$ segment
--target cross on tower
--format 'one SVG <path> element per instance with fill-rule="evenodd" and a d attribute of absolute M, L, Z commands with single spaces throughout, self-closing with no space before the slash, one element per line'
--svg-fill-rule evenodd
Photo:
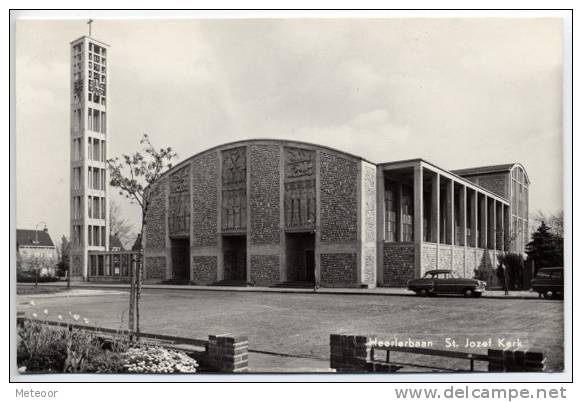
<path fill-rule="evenodd" d="M 94 21 L 91 19 L 89 19 L 87 23 L 89 27 L 89 36 L 91 36 L 91 32 L 92 24 Z"/>

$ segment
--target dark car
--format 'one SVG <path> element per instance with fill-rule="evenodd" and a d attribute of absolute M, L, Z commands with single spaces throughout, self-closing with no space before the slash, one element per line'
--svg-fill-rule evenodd
<path fill-rule="evenodd" d="M 538 292 L 539 297 L 543 297 L 548 299 L 559 298 L 563 297 L 564 288 L 563 267 L 549 267 L 545 268 L 540 268 L 535 277 L 531 282 L 532 291 Z"/>
<path fill-rule="evenodd" d="M 426 296 L 440 294 L 462 294 L 468 297 L 480 297 L 485 290 L 486 286 L 486 282 L 480 280 L 457 277 L 451 270 L 432 270 L 426 272 L 423 278 L 410 280 L 408 283 L 408 289 L 414 291 L 417 295 Z"/>

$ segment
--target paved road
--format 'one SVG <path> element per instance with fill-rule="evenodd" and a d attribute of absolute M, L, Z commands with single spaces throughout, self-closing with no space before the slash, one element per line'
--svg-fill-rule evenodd
<path fill-rule="evenodd" d="M 520 340 L 525 347 L 546 351 L 548 356 L 547 368 L 554 371 L 563 369 L 563 302 L 533 299 L 469 299 L 461 297 L 444 297 L 428 298 L 397 296 L 294 293 L 170 290 L 166 289 L 143 289 L 141 330 L 147 332 L 206 339 L 208 334 L 230 333 L 249 336 L 250 349 L 295 356 L 287 358 L 274 355 L 256 354 L 250 357 L 250 369 L 256 371 L 305 371 L 326 370 L 329 366 L 329 337 L 330 333 L 375 334 L 388 340 L 396 337 L 400 340 L 409 339 L 433 342 L 433 348 L 445 349 L 447 338 L 453 338 L 459 345 L 459 351 L 487 352 L 481 347 L 463 348 L 466 340 L 486 340 L 491 338 L 496 344 L 499 338 L 515 341 Z M 128 294 L 121 289 L 105 291 L 94 289 L 76 295 L 67 291 L 44 296 L 17 296 L 17 310 L 29 313 L 49 309 L 49 317 L 72 312 L 89 318 L 94 325 L 112 328 L 126 328 Z M 35 299 L 35 307 L 28 304 L 31 299 Z"/>

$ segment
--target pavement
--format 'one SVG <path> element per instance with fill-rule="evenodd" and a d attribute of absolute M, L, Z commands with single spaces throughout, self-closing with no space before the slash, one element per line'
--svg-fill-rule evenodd
<path fill-rule="evenodd" d="M 171 289 L 195 291 L 214 291 L 247 292 L 287 293 L 311 294 L 315 292 L 319 294 L 335 294 L 368 295 L 400 296 L 419 297 L 405 288 L 399 288 L 381 287 L 369 289 L 363 288 L 320 288 L 315 291 L 313 289 L 301 288 L 287 288 L 263 287 L 259 286 L 251 287 L 221 286 L 183 285 L 161 284 L 143 284 L 141 289 L 156 289 L 167 290 Z M 482 296 L 483 298 L 502 299 L 538 299 L 538 294 L 534 292 L 524 290 L 516 291 L 510 291 L 509 295 L 505 295 L 503 290 L 488 290 Z M 122 290 L 129 289 L 129 284 L 121 283 L 99 282 L 80 282 L 71 282 L 71 288 L 76 289 L 99 289 Z M 39 283 L 38 287 L 66 287 L 68 282 L 49 282 L 47 283 Z M 32 283 L 18 283 L 17 286 L 36 286 Z"/>

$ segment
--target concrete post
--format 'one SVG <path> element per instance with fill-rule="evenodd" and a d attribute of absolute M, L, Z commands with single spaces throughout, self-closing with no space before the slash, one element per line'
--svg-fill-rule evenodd
<path fill-rule="evenodd" d="M 422 165 L 414 166 L 414 194 L 413 192 L 414 200 L 414 232 L 415 262 L 415 277 L 419 278 L 422 274 L 422 252 L 423 230 L 423 170 Z"/>
<path fill-rule="evenodd" d="M 385 191 L 384 172 L 382 168 L 378 168 L 377 173 L 377 250 L 377 285 L 382 286 L 384 282 L 383 277 L 383 258 L 385 235 Z"/>
<path fill-rule="evenodd" d="M 432 179 L 431 207 L 431 241 L 438 243 L 440 236 L 440 174 L 436 173 Z"/>

